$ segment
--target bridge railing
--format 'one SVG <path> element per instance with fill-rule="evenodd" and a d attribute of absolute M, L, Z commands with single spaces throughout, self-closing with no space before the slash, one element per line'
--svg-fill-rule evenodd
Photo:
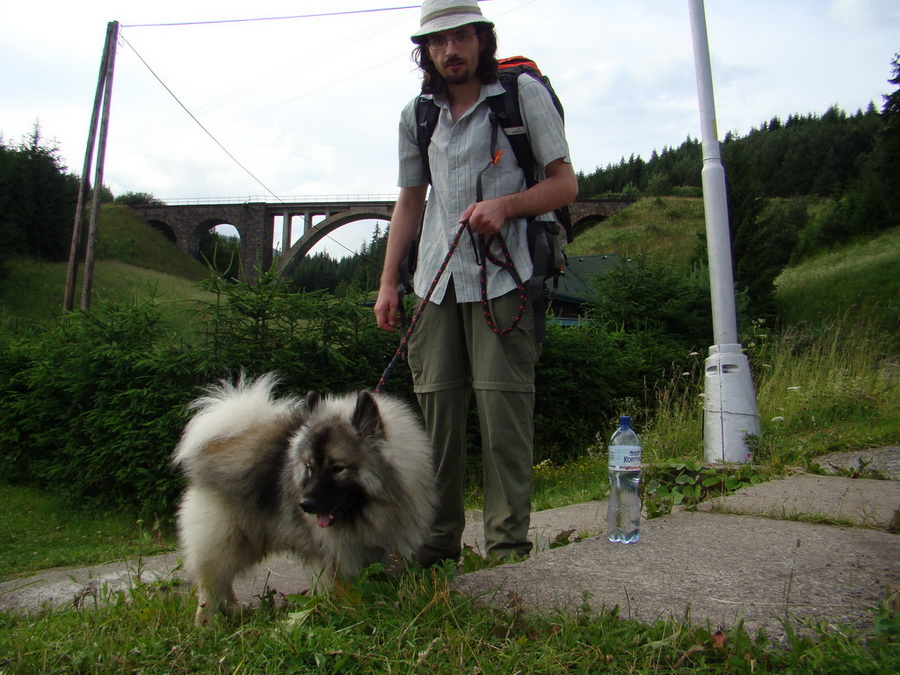
<path fill-rule="evenodd" d="M 296 203 L 327 203 L 358 202 L 362 203 L 375 202 L 394 202 L 398 199 L 396 194 L 352 194 L 350 195 L 309 195 L 276 197 L 264 195 L 255 195 L 243 197 L 174 198 L 161 200 L 168 206 L 185 205 L 213 205 L 259 203 L 272 205 Z"/>

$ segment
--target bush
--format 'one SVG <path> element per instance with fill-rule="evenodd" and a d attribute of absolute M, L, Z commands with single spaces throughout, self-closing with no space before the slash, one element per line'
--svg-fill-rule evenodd
<path fill-rule="evenodd" d="M 128 206 L 137 207 L 165 206 L 165 202 L 157 198 L 150 193 L 138 192 L 130 191 L 115 197 L 114 203 Z"/>
<path fill-rule="evenodd" d="M 616 406 L 620 399 L 640 396 L 641 356 L 631 349 L 632 339 L 622 333 L 610 332 L 593 321 L 579 326 L 563 327 L 548 323 L 546 340 L 536 371 L 535 440 L 535 463 L 547 460 L 559 464 L 583 454 L 595 441 L 598 433 L 604 432 L 618 413 Z"/>
<path fill-rule="evenodd" d="M 712 314 L 710 302 L 709 277 L 707 269 L 700 265 L 686 272 L 670 264 L 647 258 L 632 264 L 624 264 L 594 279 L 589 315 L 595 322 L 605 323 L 632 334 L 647 333 L 657 336 L 662 342 L 696 346 L 712 344 Z"/>
<path fill-rule="evenodd" d="M 133 504 L 148 513 L 171 513 L 182 484 L 168 462 L 185 420 L 185 405 L 213 380 L 246 371 L 251 377 L 275 369 L 283 376 L 285 387 L 296 392 L 373 388 L 394 349 L 393 337 L 377 330 L 368 310 L 351 301 L 291 293 L 264 274 L 258 284 L 229 284 L 217 278 L 218 301 L 196 307 L 197 321 L 208 321 L 208 331 L 192 343 L 180 338 L 164 322 L 154 301 L 147 300 L 123 306 L 107 305 L 95 313 L 75 313 L 42 335 L 0 335 L 0 398 L 0 442 L 5 480 L 45 485 L 79 500 L 111 505 Z M 403 396 L 402 366 L 392 382 L 392 392 Z"/>
<path fill-rule="evenodd" d="M 81 499 L 92 498 L 108 504 L 134 503 L 146 505 L 149 511 L 168 511 L 174 502 L 177 483 L 168 466 L 168 456 L 184 420 L 182 406 L 205 375 L 196 366 L 197 357 L 165 337 L 156 308 L 143 305 L 108 307 L 104 314 L 76 314 L 45 334 L 31 339 L 7 337 L 3 344 L 3 405 L 0 437 L 6 466 L 15 467 L 9 478 L 52 486 L 56 491 Z"/>
<path fill-rule="evenodd" d="M 272 274 L 260 274 L 253 283 L 233 282 L 216 275 L 206 284 L 215 297 L 193 309 L 193 324 L 204 327 L 192 338 L 181 337 L 164 319 L 154 299 L 106 306 L 95 312 L 74 312 L 53 328 L 33 335 L 0 334 L 0 460 L 7 469 L 3 479 L 47 486 L 80 500 L 107 505 L 129 505 L 160 515 L 172 512 L 183 482 L 168 464 L 186 418 L 185 407 L 206 385 L 219 378 L 232 378 L 242 371 L 252 377 L 275 369 L 282 377 L 284 390 L 296 393 L 342 391 L 375 387 L 396 350 L 399 337 L 379 330 L 360 298 L 336 298 L 320 293 L 296 293 Z M 600 433 L 607 434 L 617 414 L 632 414 L 652 404 L 644 393 L 669 372 L 677 355 L 684 353 L 681 339 L 664 332 L 680 325 L 672 316 L 666 327 L 628 321 L 623 328 L 595 318 L 577 327 L 548 326 L 548 336 L 537 370 L 536 459 L 560 463 L 585 453 Z M 409 370 L 401 361 L 385 390 L 412 401 Z M 478 424 L 471 424 L 471 443 L 478 445 Z M 632 316 L 652 316 L 635 303 Z M 470 469 L 478 466 L 480 452 L 472 452 Z"/>

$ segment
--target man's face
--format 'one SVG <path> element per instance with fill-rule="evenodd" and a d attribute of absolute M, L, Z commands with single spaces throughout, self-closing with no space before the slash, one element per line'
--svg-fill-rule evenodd
<path fill-rule="evenodd" d="M 481 44 L 474 25 L 470 24 L 464 26 L 428 35 L 427 48 L 439 74 L 443 76 L 449 85 L 459 85 L 464 84 L 474 77 L 478 66 L 481 48 Z"/>

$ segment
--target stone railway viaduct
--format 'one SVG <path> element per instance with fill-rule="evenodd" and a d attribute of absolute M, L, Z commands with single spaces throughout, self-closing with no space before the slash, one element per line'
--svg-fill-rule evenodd
<path fill-rule="evenodd" d="M 212 200 L 207 203 L 173 203 L 162 206 L 132 207 L 134 211 L 174 242 L 191 257 L 198 257 L 201 237 L 217 225 L 229 224 L 237 230 L 240 237 L 240 259 L 242 274 L 247 278 L 255 277 L 257 270 L 269 270 L 272 265 L 276 226 L 281 228 L 281 242 L 291 242 L 293 229 L 298 220 L 302 222 L 302 234 L 278 258 L 276 270 L 282 272 L 305 255 L 320 241 L 343 225 L 362 220 L 389 220 L 395 203 L 394 198 L 357 196 L 353 197 L 306 197 L 270 203 L 260 198 L 249 198 L 245 200 Z M 578 200 L 569 206 L 576 234 L 587 225 L 601 221 L 631 205 L 631 201 Z"/>

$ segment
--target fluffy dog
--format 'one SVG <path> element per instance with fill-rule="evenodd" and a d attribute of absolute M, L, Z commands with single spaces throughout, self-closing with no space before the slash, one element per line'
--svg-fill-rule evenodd
<path fill-rule="evenodd" d="M 178 532 L 187 570 L 198 587 L 199 606 L 195 618 L 197 625 L 206 624 L 216 611 L 227 609 L 236 601 L 231 581 L 240 572 L 272 552 L 293 551 L 313 569 L 316 588 L 328 587 L 336 576 L 355 576 L 370 563 L 389 562 L 392 556 L 411 558 L 424 540 L 433 516 L 435 493 L 432 449 L 418 416 L 398 398 L 366 391 L 337 397 L 309 394 L 305 399 L 273 396 L 278 380 L 272 372 L 253 381 L 221 382 L 190 405 L 194 412 L 173 455 L 173 463 L 185 473 L 189 483 L 178 510 Z"/>

